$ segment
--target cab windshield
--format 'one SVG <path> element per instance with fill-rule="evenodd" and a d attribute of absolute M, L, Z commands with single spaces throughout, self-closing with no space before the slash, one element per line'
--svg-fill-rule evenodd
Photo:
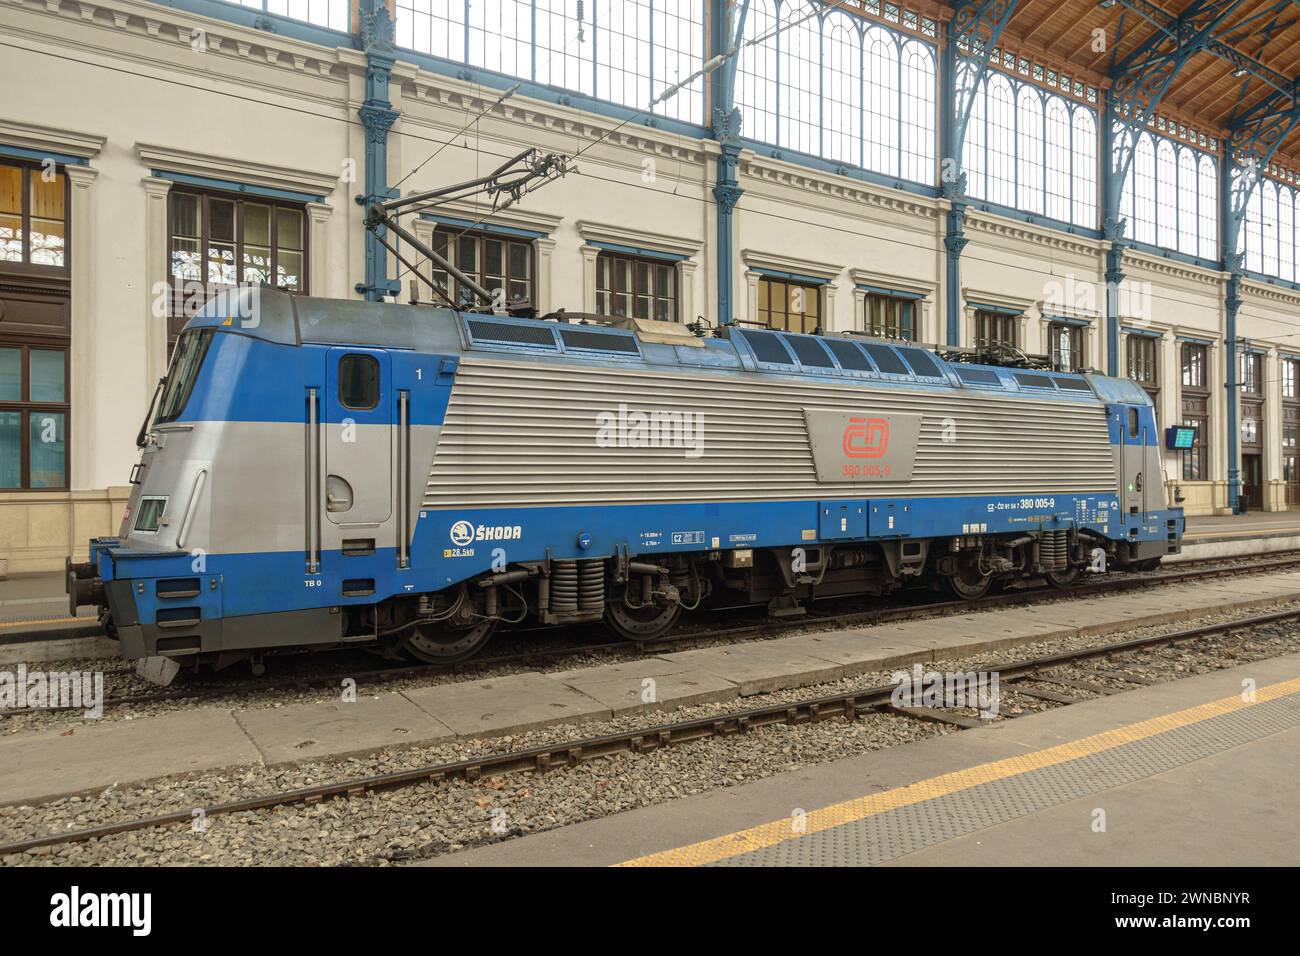
<path fill-rule="evenodd" d="M 165 387 L 159 405 L 155 423 L 165 423 L 175 420 L 185 408 L 213 335 L 213 328 L 191 329 L 181 334 L 175 348 Z"/>

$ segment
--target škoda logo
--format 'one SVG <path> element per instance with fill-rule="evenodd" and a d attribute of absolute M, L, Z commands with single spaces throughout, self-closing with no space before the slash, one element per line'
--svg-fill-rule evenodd
<path fill-rule="evenodd" d="M 889 442 L 889 424 L 886 419 L 878 418 L 852 417 L 843 434 L 842 447 L 845 455 L 851 458 L 881 458 L 887 453 Z"/>

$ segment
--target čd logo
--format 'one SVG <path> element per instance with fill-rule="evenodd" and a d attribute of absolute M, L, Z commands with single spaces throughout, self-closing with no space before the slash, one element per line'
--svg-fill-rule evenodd
<path fill-rule="evenodd" d="M 842 446 L 845 455 L 851 458 L 881 458 L 887 454 L 889 442 L 889 422 L 884 418 L 851 417 L 843 433 Z"/>

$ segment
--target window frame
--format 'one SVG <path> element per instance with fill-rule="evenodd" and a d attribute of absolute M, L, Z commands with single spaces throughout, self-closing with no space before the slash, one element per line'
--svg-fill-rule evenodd
<path fill-rule="evenodd" d="M 1237 384 L 1241 394 L 1255 396 L 1263 396 L 1263 363 L 1261 353 L 1243 351 L 1238 353 L 1238 373 Z"/>
<path fill-rule="evenodd" d="M 776 331 L 782 331 L 803 334 L 812 334 L 816 329 L 821 328 L 824 320 L 824 304 L 822 300 L 822 286 L 780 276 L 760 275 L 755 286 L 754 321 L 760 326 Z M 806 308 L 798 312 L 791 312 L 789 308 L 790 294 L 793 289 L 801 289 L 818 305 L 815 315 L 809 312 Z M 771 308 L 773 288 L 780 288 L 785 306 L 781 314 L 787 323 L 783 326 L 778 326 L 771 323 L 776 311 Z M 763 309 L 760 304 L 759 291 L 765 282 L 768 287 L 768 309 Z M 799 328 L 792 328 L 789 323 L 792 315 L 797 315 L 803 320 Z M 809 318 L 815 319 L 812 329 L 805 327 Z M 761 315 L 765 312 L 767 316 L 766 322 Z"/>
<path fill-rule="evenodd" d="M 339 357 L 336 369 L 337 388 L 336 398 L 341 408 L 351 411 L 371 411 L 379 407 L 383 395 L 382 367 L 375 355 L 362 352 L 348 352 Z M 344 364 L 352 360 L 362 360 L 362 364 L 367 364 L 373 371 L 374 395 L 370 404 L 362 405 L 351 404 L 344 398 L 344 383 L 350 380 L 344 374 Z"/>
<path fill-rule="evenodd" d="M 458 230 L 437 222 L 430 239 L 431 247 L 458 269 L 487 289 L 491 290 L 485 272 L 486 264 L 485 241 L 500 241 L 503 245 L 503 279 L 507 293 L 506 306 L 518 301 L 509 299 L 509 284 L 515 280 L 509 273 L 509 246 L 516 244 L 526 248 L 528 253 L 527 302 L 538 308 L 537 245 L 535 238 L 514 236 L 480 230 Z M 442 277 L 447 295 L 462 308 L 469 307 L 461 304 L 461 291 L 454 276 L 430 262 L 431 276 L 436 282 Z M 466 238 L 476 241 L 476 262 L 473 268 L 466 268 L 459 260 L 459 241 Z"/>
<path fill-rule="evenodd" d="M 680 319 L 681 299 L 680 276 L 677 260 L 648 256 L 640 256 L 607 249 L 598 249 L 595 266 L 595 313 L 602 316 L 619 317 L 612 309 L 602 312 L 602 295 L 607 306 L 614 296 L 626 296 L 629 308 L 625 317 L 678 323 Z M 635 290 L 636 268 L 640 263 L 651 267 L 650 290 L 648 294 L 650 308 L 648 316 L 636 316 L 636 300 L 644 295 Z M 609 274 L 609 263 L 628 263 L 629 288 L 621 292 L 601 287 L 602 272 Z M 671 280 L 670 301 L 672 306 L 668 319 L 660 319 L 658 315 L 658 303 L 666 298 L 656 291 L 655 271 L 659 269 L 666 269 Z M 602 271 L 602 262 L 607 265 Z"/>
<path fill-rule="evenodd" d="M 0 487 L 0 493 L 23 491 L 46 492 L 66 492 L 70 490 L 70 476 L 72 468 L 71 417 L 71 347 L 69 342 L 60 340 L 45 342 L 13 337 L 0 337 L 0 349 L 18 349 L 20 353 L 20 398 L 16 400 L 0 400 L 0 412 L 17 412 L 20 416 L 19 434 L 20 438 L 19 486 L 13 487 Z M 64 447 L 63 480 L 60 485 L 33 486 L 31 482 L 30 438 L 31 416 L 44 412 L 61 414 L 63 418 L 63 443 Z M 31 376 L 30 369 L 30 354 L 32 350 L 61 352 L 63 356 L 64 389 L 62 402 L 35 402 L 30 399 Z"/>
<path fill-rule="evenodd" d="M 1086 362 L 1086 339 L 1084 326 L 1064 322 L 1050 321 L 1048 325 L 1048 335 L 1049 355 L 1053 370 L 1065 373 L 1076 373 L 1087 367 Z M 1063 367 L 1060 360 L 1061 355 L 1059 335 L 1062 331 L 1068 332 L 1070 339 L 1070 350 L 1071 362 L 1067 367 Z"/>
<path fill-rule="evenodd" d="M 919 342 L 919 311 L 916 306 L 921 300 L 917 298 L 870 292 L 863 297 L 863 330 L 866 334 L 887 340 L 914 343 Z M 891 335 L 889 321 L 883 322 L 878 333 L 873 325 L 872 306 L 876 304 L 896 306 L 899 312 L 897 328 L 900 335 Z M 900 334 L 908 330 L 910 335 Z M 905 313 L 907 318 L 906 324 L 903 320 Z"/>
<path fill-rule="evenodd" d="M 973 344 L 978 348 L 991 346 L 995 344 L 1015 348 L 1019 347 L 1019 324 L 1020 315 L 977 308 L 974 313 L 975 323 Z M 990 323 L 999 328 L 1003 326 L 1010 330 L 1009 338 L 1000 335 L 992 336 L 987 334 Z"/>
<path fill-rule="evenodd" d="M 164 269 L 170 289 L 168 308 L 168 349 L 170 353 L 182 328 L 190 316 L 186 314 L 186 285 L 200 284 L 206 293 L 218 289 L 235 288 L 244 282 L 244 208 L 248 205 L 268 206 L 271 210 L 269 222 L 269 272 L 275 277 L 279 263 L 278 221 L 280 209 L 296 212 L 301 215 L 302 231 L 301 250 L 286 250 L 301 255 L 302 262 L 299 289 L 291 289 L 275 284 L 277 288 L 290 294 L 311 295 L 310 254 L 311 222 L 306 203 L 226 190 L 196 187 L 185 184 L 173 184 L 167 195 L 167 219 Z M 176 202 L 179 196 L 193 196 L 199 198 L 199 256 L 201 275 L 198 279 L 180 278 L 173 273 L 173 257 L 176 251 L 174 221 Z M 211 203 L 212 199 L 234 202 L 234 261 L 237 280 L 232 284 L 209 279 L 209 252 L 211 241 Z"/>
<path fill-rule="evenodd" d="M 1128 333 L 1126 337 L 1126 376 L 1141 386 L 1153 399 L 1158 396 L 1160 389 L 1160 341 L 1158 337 Z M 1149 378 L 1142 377 L 1134 372 L 1142 372 L 1142 366 L 1149 367 L 1150 374 Z M 1150 351 L 1149 356 L 1143 356 L 1138 353 Z"/>
<path fill-rule="evenodd" d="M 1209 481 L 1209 432 L 1211 421 L 1210 387 L 1210 347 L 1201 343 L 1184 341 L 1180 343 L 1179 355 L 1180 421 L 1195 428 L 1196 434 L 1192 448 L 1180 452 L 1180 472 L 1184 481 Z M 1200 382 L 1188 383 L 1189 377 Z M 1199 406 L 1194 412 L 1189 405 Z"/>
<path fill-rule="evenodd" d="M 64 190 L 63 203 L 64 216 L 62 221 L 64 230 L 63 264 L 60 266 L 30 263 L 31 243 L 31 211 L 30 178 L 33 172 L 38 174 L 45 168 L 38 162 L 7 156 L 0 156 L 0 166 L 16 167 L 21 170 L 20 194 L 21 198 L 20 222 L 23 233 L 23 258 L 21 262 L 0 260 L 0 273 L 17 276 L 35 277 L 39 276 L 70 277 L 72 261 L 71 181 L 66 170 L 66 164 L 55 163 L 56 174 L 62 177 Z"/>

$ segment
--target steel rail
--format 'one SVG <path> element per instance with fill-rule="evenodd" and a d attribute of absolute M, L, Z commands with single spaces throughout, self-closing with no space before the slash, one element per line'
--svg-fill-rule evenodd
<path fill-rule="evenodd" d="M 1300 551 L 1295 556 L 1260 563 L 1173 571 L 1156 576 L 1118 577 L 1061 589 L 1042 585 L 1006 592 L 971 601 L 955 600 L 778 620 L 765 620 L 700 631 L 685 631 L 647 642 L 618 641 L 531 649 L 503 655 L 478 657 L 452 664 L 433 663 L 412 665 L 399 662 L 391 666 L 362 671 L 271 680 L 254 679 L 243 683 L 211 688 L 198 688 L 105 698 L 103 706 L 112 707 L 189 700 L 212 700 L 252 692 L 311 688 L 344 679 L 381 681 L 462 672 L 474 669 L 553 660 L 584 654 L 625 653 L 657 653 L 667 647 L 685 647 L 709 641 L 781 634 L 799 628 L 830 626 L 859 626 L 942 618 L 957 614 L 1065 600 L 1118 591 L 1133 591 L 1173 584 L 1272 571 L 1288 567 L 1300 567 Z M 32 712 L 27 708 L 0 709 L 0 719 Z M 78 710 L 70 706 L 48 710 Z M 750 610 L 747 606 L 730 610 Z"/>
<path fill-rule="evenodd" d="M 798 725 L 836 718 L 855 719 L 865 711 L 889 708 L 897 685 L 889 684 L 794 702 L 778 703 L 710 717 L 660 724 L 647 728 L 403 770 L 248 798 L 202 808 L 204 818 L 302 803 L 309 805 L 328 799 L 454 779 L 477 780 L 485 773 L 539 772 L 572 767 L 595 758 L 631 752 L 640 753 L 710 738 L 734 735 L 778 724 Z M 1000 680 L 1021 678 L 1062 665 L 1300 618 L 1300 609 L 1291 609 L 1063 652 L 994 667 Z M 0 857 L 40 848 L 85 842 L 121 833 L 191 822 L 197 810 L 191 809 L 0 844 Z M 903 714 L 919 719 L 927 719 L 902 710 Z"/>

